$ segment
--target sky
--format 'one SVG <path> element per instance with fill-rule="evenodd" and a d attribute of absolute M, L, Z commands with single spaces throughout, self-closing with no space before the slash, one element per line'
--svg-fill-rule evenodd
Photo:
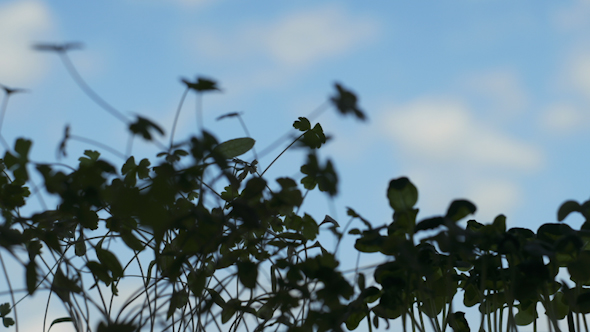
<path fill-rule="evenodd" d="M 474 218 L 485 224 L 499 214 L 506 214 L 508 227 L 525 227 L 535 230 L 543 223 L 556 222 L 557 207 L 568 198 L 583 202 L 590 196 L 590 159 L 587 152 L 590 129 L 590 0 L 525 0 L 516 2 L 483 0 L 362 2 L 356 1 L 329 1 L 127 0 L 92 2 L 66 2 L 34 0 L 1 0 L 0 5 L 0 84 L 30 90 L 11 97 L 0 133 L 11 145 L 18 136 L 34 140 L 31 156 L 35 161 L 56 162 L 56 151 L 67 123 L 73 134 L 99 141 L 124 153 L 128 139 L 124 125 L 87 99 L 70 78 L 56 54 L 33 52 L 31 45 L 37 42 L 83 42 L 84 50 L 69 52 L 72 61 L 89 85 L 111 104 L 128 115 L 141 114 L 163 125 L 168 136 L 184 87 L 179 78 L 205 77 L 215 79 L 223 91 L 203 96 L 204 125 L 222 141 L 246 135 L 236 119 L 215 120 L 219 115 L 240 111 L 259 152 L 286 133 L 298 116 L 307 116 L 335 93 L 334 82 L 339 82 L 356 93 L 369 121 L 362 123 L 338 116 L 333 109 L 316 119 L 332 137 L 320 156 L 333 159 L 341 180 L 338 197 L 331 204 L 321 195 L 310 195 L 309 208 L 319 220 L 325 213 L 346 221 L 345 207 L 350 206 L 377 226 L 391 222 L 391 211 L 384 193 L 390 180 L 407 175 L 419 189 L 420 218 L 443 214 L 453 198 L 468 198 L 479 208 Z M 283 156 L 268 172 L 269 179 L 281 176 L 300 177 L 298 168 L 304 157 L 300 150 Z M 176 138 L 183 139 L 197 133 L 194 96 L 189 97 L 181 115 Z M 70 142 L 63 163 L 74 164 L 85 149 L 99 149 L 82 142 Z M 136 140 L 132 153 L 152 158 L 159 150 Z M 275 149 L 259 159 L 266 168 L 281 149 Z M 572 215 L 565 222 L 579 228 L 582 219 Z M 121 163 L 116 155 L 103 152 L 104 158 Z"/>

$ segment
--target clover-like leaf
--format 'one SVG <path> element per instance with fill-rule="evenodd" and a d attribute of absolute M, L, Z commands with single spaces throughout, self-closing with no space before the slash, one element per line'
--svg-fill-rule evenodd
<path fill-rule="evenodd" d="M 341 114 L 345 115 L 349 114 L 353 114 L 357 118 L 361 120 L 365 120 L 366 118 L 364 112 L 360 110 L 357 104 L 357 96 L 352 92 L 346 89 L 341 85 L 339 83 L 335 83 L 335 87 L 337 91 L 336 96 L 332 97 L 331 100 Z"/>
<path fill-rule="evenodd" d="M 311 125 L 309 120 L 307 118 L 303 117 L 299 117 L 293 124 L 293 127 L 303 132 L 307 131 L 307 130 L 311 129 Z"/>
<path fill-rule="evenodd" d="M 140 135 L 145 139 L 149 141 L 153 140 L 152 131 L 157 131 L 160 135 L 164 135 L 164 132 L 162 128 L 153 122 L 141 116 L 137 116 L 137 121 L 129 125 L 129 129 L 133 134 Z"/>

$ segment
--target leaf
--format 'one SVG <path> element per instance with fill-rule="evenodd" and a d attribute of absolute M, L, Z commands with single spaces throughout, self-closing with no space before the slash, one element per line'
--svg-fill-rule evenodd
<path fill-rule="evenodd" d="M 570 213 L 575 212 L 581 212 L 581 207 L 579 203 L 575 201 L 571 200 L 567 200 L 569 201 L 564 202 L 560 207 L 557 214 L 557 220 L 559 221 L 563 221 Z"/>
<path fill-rule="evenodd" d="M 108 268 L 98 262 L 94 261 L 90 261 L 86 263 L 86 267 L 89 269 L 93 276 L 97 278 L 99 280 L 105 283 L 106 286 L 110 285 L 112 281 L 112 277 L 110 276 L 108 272 Z"/>
<path fill-rule="evenodd" d="M 220 116 L 216 118 L 217 121 L 221 120 L 225 118 L 234 117 L 240 117 L 243 112 L 232 112 Z"/>
<path fill-rule="evenodd" d="M 0 317 L 3 317 L 7 315 L 11 312 L 11 307 L 9 303 L 4 303 L 0 305 Z"/>
<path fill-rule="evenodd" d="M 396 211 L 402 211 L 411 210 L 416 203 L 418 199 L 418 193 L 417 189 L 410 181 L 407 177 L 402 177 L 397 179 L 391 180 L 387 192 L 387 197 L 389 201 L 390 206 Z"/>
<path fill-rule="evenodd" d="M 526 306 L 525 307 L 522 303 L 517 305 L 518 310 L 519 310 L 517 314 L 515 314 L 514 319 L 516 324 L 520 326 L 525 326 L 531 324 L 534 320 L 538 318 L 536 307 L 536 303 L 531 303 Z"/>
<path fill-rule="evenodd" d="M 111 252 L 107 250 L 96 247 L 98 248 L 95 248 L 97 257 L 102 264 L 108 269 L 112 272 L 113 278 L 117 279 L 123 276 L 123 269 L 119 261 L 115 255 Z"/>
<path fill-rule="evenodd" d="M 9 327 L 15 324 L 15 322 L 12 318 L 8 317 L 4 317 L 2 318 L 3 320 L 3 324 L 5 327 Z"/>
<path fill-rule="evenodd" d="M 456 312 L 449 316 L 449 324 L 453 330 L 455 332 L 470 332 L 470 328 L 468 323 L 466 319 L 465 318 L 465 313 L 460 311 Z"/>
<path fill-rule="evenodd" d="M 73 321 L 71 317 L 61 317 L 63 318 L 58 318 L 52 321 L 52 322 L 49 327 L 48 332 L 50 331 L 52 326 L 56 324 L 67 322 L 71 322 Z"/>
<path fill-rule="evenodd" d="M 341 85 L 339 83 L 335 83 L 335 87 L 337 92 L 336 96 L 332 97 L 331 100 L 341 114 L 345 115 L 349 114 L 353 114 L 356 118 L 361 120 L 365 120 L 366 118 L 365 114 L 358 108 L 357 103 L 358 100 L 356 95 L 352 92 L 346 89 Z"/>
<path fill-rule="evenodd" d="M 239 261 L 237 263 L 238 273 L 238 277 L 241 283 L 246 287 L 252 289 L 256 287 L 256 283 L 258 274 L 258 267 L 255 263 L 248 261 Z"/>
<path fill-rule="evenodd" d="M 433 218 L 428 218 L 423 220 L 416 224 L 415 228 L 415 232 L 434 229 L 440 226 L 445 224 L 445 218 L 441 217 L 431 217 Z"/>
<path fill-rule="evenodd" d="M 187 87 L 188 88 L 196 91 L 197 92 L 209 91 L 216 90 L 220 91 L 220 90 L 217 86 L 216 82 L 212 80 L 199 77 L 198 77 L 196 81 L 197 82 L 191 82 L 183 78 L 181 80 Z"/>
<path fill-rule="evenodd" d="M 474 204 L 467 200 L 461 200 L 454 200 L 449 207 L 447 211 L 446 218 L 456 222 L 471 214 L 475 213 L 476 207 Z"/>
<path fill-rule="evenodd" d="M 231 159 L 239 156 L 247 152 L 252 149 L 255 143 L 254 139 L 247 137 L 238 138 L 226 141 L 216 146 L 213 151 L 221 155 L 227 159 Z"/>
<path fill-rule="evenodd" d="M 34 260 L 31 260 L 26 266 L 26 284 L 28 293 L 31 295 L 35 292 L 37 285 L 37 275 L 36 264 Z"/>
<path fill-rule="evenodd" d="M 137 116 L 137 122 L 129 124 L 129 129 L 133 134 L 140 135 L 146 140 L 151 141 L 153 138 L 151 131 L 157 131 L 160 135 L 164 135 L 164 132 L 162 128 L 153 122 L 141 116 Z"/>
<path fill-rule="evenodd" d="M 238 299 L 230 299 L 223 308 L 221 315 L 222 321 L 223 324 L 227 323 L 236 312 L 237 310 L 240 306 L 240 300 Z"/>
<path fill-rule="evenodd" d="M 307 118 L 303 117 L 299 117 L 293 124 L 293 127 L 303 132 L 304 132 L 311 129 L 311 125 L 309 120 Z"/>

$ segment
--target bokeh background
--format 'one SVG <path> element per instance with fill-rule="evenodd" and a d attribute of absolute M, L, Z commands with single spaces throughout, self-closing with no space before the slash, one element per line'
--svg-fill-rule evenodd
<path fill-rule="evenodd" d="M 124 153 L 128 136 L 124 125 L 91 102 L 71 80 L 56 54 L 35 52 L 30 46 L 37 42 L 60 43 L 74 41 L 85 43 L 84 50 L 68 53 L 83 77 L 100 95 L 125 114 L 141 114 L 161 124 L 169 135 L 176 108 L 184 89 L 179 78 L 207 77 L 217 80 L 223 92 L 206 94 L 203 101 L 205 127 L 224 140 L 245 135 L 237 119 L 215 120 L 219 115 L 241 111 L 259 152 L 289 131 L 296 117 L 308 115 L 334 93 L 334 81 L 356 92 L 369 119 L 364 124 L 337 115 L 332 109 L 316 119 L 333 138 L 320 155 L 333 160 L 340 175 L 339 194 L 333 202 L 320 195 L 310 195 L 306 206 L 319 221 L 326 213 L 345 224 L 348 205 L 378 226 L 390 222 L 391 212 L 384 194 L 390 179 L 406 175 L 419 187 L 421 218 L 444 213 L 452 198 L 468 198 L 479 207 L 474 219 L 487 224 L 499 213 L 506 214 L 508 226 L 536 229 L 543 223 L 556 221 L 557 207 L 568 198 L 584 202 L 590 194 L 590 0 L 545 0 L 493 1 L 489 0 L 361 2 L 349 1 L 108 0 L 99 2 L 22 0 L 1 0 L 0 5 L 0 85 L 29 89 L 27 93 L 11 95 L 0 133 L 11 145 L 18 136 L 33 139 L 32 160 L 57 161 L 56 151 L 67 123 L 73 134 L 99 141 Z M 281 158 L 269 171 L 269 177 L 288 176 L 297 177 L 304 154 L 295 151 Z M 195 96 L 188 97 L 176 136 L 180 139 L 196 134 Z M 68 155 L 59 162 L 74 164 L 85 149 L 101 149 L 82 142 L 69 142 Z M 158 149 L 136 141 L 133 154 L 154 157 Z M 280 151 L 280 147 L 259 158 L 265 168 Z M 572 215 L 564 221 L 577 228 L 583 219 Z M 106 151 L 103 156 L 117 163 L 124 161 Z M 340 257 L 347 263 L 346 248 Z"/>

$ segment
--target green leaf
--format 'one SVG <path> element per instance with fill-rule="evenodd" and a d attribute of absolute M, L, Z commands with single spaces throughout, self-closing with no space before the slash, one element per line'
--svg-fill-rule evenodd
<path fill-rule="evenodd" d="M 11 318 L 7 317 L 3 317 L 3 324 L 5 327 L 9 327 L 15 324 L 15 321 Z"/>
<path fill-rule="evenodd" d="M 0 317 L 3 317 L 7 315 L 11 312 L 11 307 L 9 303 L 4 303 L 0 305 Z"/>
<path fill-rule="evenodd" d="M 571 200 L 567 200 L 569 201 L 564 202 L 560 207 L 557 214 L 557 220 L 559 221 L 563 221 L 570 213 L 575 212 L 581 212 L 581 207 L 579 203 L 575 201 Z"/>
<path fill-rule="evenodd" d="M 311 125 L 308 119 L 304 117 L 299 117 L 298 120 L 295 121 L 293 125 L 294 128 L 299 130 L 303 132 L 307 131 L 307 130 L 311 129 Z"/>
<path fill-rule="evenodd" d="M 255 263 L 248 261 L 238 261 L 237 264 L 239 281 L 246 287 L 252 289 L 256 287 L 256 283 L 258 274 L 258 267 Z"/>
<path fill-rule="evenodd" d="M 95 277 L 99 280 L 105 283 L 106 286 L 110 285 L 112 281 L 112 277 L 110 276 L 108 272 L 108 268 L 98 262 L 94 261 L 90 261 L 86 263 L 86 266 L 94 276 Z"/>
<path fill-rule="evenodd" d="M 35 292 L 37 285 L 37 273 L 36 264 L 34 260 L 31 260 L 26 266 L 26 284 L 29 295 L 31 295 Z"/>
<path fill-rule="evenodd" d="M 221 143 L 214 148 L 213 151 L 221 155 L 227 159 L 231 159 L 239 156 L 247 152 L 252 149 L 255 143 L 254 139 L 247 137 L 233 139 L 222 143 Z"/>
<path fill-rule="evenodd" d="M 132 234 L 132 231 L 126 228 L 122 228 L 120 232 L 120 235 L 123 240 L 128 247 L 133 250 L 138 251 L 143 251 L 145 248 L 144 244 Z"/>
<path fill-rule="evenodd" d="M 449 316 L 449 324 L 453 330 L 455 332 L 470 332 L 470 328 L 468 323 L 466 319 L 465 318 L 465 314 L 466 313 L 458 311 L 460 312 L 456 312 Z"/>
<path fill-rule="evenodd" d="M 526 326 L 532 323 L 538 316 L 536 308 L 536 303 L 526 303 L 526 306 L 521 303 L 517 305 L 518 311 L 517 315 L 516 313 L 514 317 L 516 325 L 522 326 Z"/>
<path fill-rule="evenodd" d="M 117 279 L 123 276 L 123 269 L 119 261 L 116 256 L 112 252 L 97 247 L 95 248 L 97 257 L 101 263 L 109 270 L 111 271 L 114 279 Z"/>
<path fill-rule="evenodd" d="M 56 324 L 67 322 L 71 322 L 73 321 L 71 317 L 63 317 L 61 318 L 60 318 L 53 320 L 49 327 L 48 332 L 52 329 L 50 328 Z"/>
<path fill-rule="evenodd" d="M 467 200 L 454 200 L 449 207 L 447 211 L 446 218 L 456 222 L 471 214 L 475 213 L 476 207 L 474 204 Z"/>
<path fill-rule="evenodd" d="M 164 132 L 162 128 L 153 122 L 141 116 L 137 116 L 137 122 L 129 124 L 129 129 L 133 134 L 140 135 L 146 140 L 151 141 L 153 138 L 152 131 L 157 131 L 160 135 L 164 135 Z"/>
<path fill-rule="evenodd" d="M 337 91 L 336 96 L 332 97 L 331 100 L 341 114 L 345 115 L 349 114 L 353 114 L 356 118 L 361 120 L 365 120 L 366 118 L 365 114 L 358 108 L 357 103 L 357 96 L 352 92 L 346 89 L 341 85 L 339 83 L 335 83 L 335 87 Z"/>
<path fill-rule="evenodd" d="M 397 179 L 391 180 L 387 192 L 387 197 L 389 201 L 390 206 L 396 211 L 402 211 L 411 210 L 416 203 L 418 199 L 418 193 L 417 189 L 410 181 L 407 177 L 402 177 Z"/>
<path fill-rule="evenodd" d="M 223 307 L 221 316 L 223 324 L 227 323 L 233 316 L 236 312 L 237 310 L 240 306 L 240 300 L 238 299 L 230 299 Z"/>
<path fill-rule="evenodd" d="M 209 91 L 216 90 L 220 90 L 217 86 L 216 82 L 212 80 L 199 77 L 198 77 L 196 81 L 197 82 L 191 82 L 183 78 L 181 80 L 187 87 L 188 88 L 196 91 L 197 92 Z"/>

